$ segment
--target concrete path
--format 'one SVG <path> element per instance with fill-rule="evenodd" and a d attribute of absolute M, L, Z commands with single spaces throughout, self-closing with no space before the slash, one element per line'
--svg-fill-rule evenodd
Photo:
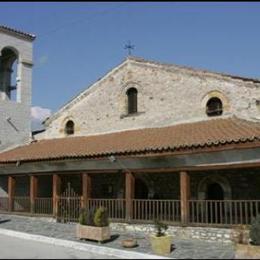
<path fill-rule="evenodd" d="M 60 246 L 56 246 L 48 244 L 35 241 L 26 240 L 19 238 L 9 237 L 11 236 L 0 235 L 0 259 L 118 259 L 120 258 L 104 255 L 91 253 L 84 251 L 77 250 Z"/>

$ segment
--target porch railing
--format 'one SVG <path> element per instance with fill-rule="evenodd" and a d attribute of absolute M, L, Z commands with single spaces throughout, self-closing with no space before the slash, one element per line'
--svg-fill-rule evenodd
<path fill-rule="evenodd" d="M 181 221 L 180 202 L 179 200 L 133 200 L 133 220 L 136 222 L 152 222 L 156 219 L 158 219 L 162 221 L 174 224 L 174 223 L 178 223 Z"/>
<path fill-rule="evenodd" d="M 96 208 L 101 206 L 105 207 L 108 211 L 109 217 L 111 220 L 115 220 L 120 221 L 124 220 L 126 217 L 126 203 L 125 199 L 90 199 L 88 202 L 88 208 L 95 207 L 97 207 Z"/>
<path fill-rule="evenodd" d="M 58 197 L 58 211 L 57 220 L 65 223 L 76 222 L 78 222 L 80 213 L 80 210 L 82 206 L 82 197 Z"/>
<path fill-rule="evenodd" d="M 19 197 L 17 196 L 13 198 L 13 210 L 16 212 L 30 212 L 31 210 L 31 208 L 30 197 L 21 197 L 21 196 Z"/>
<path fill-rule="evenodd" d="M 260 214 L 260 200 L 190 200 L 189 204 L 188 225 L 203 226 L 216 226 L 229 227 L 233 225 L 242 225 L 240 224 L 250 225 L 253 218 Z M 130 217 L 126 215 L 126 199 L 89 199 L 87 202 L 87 208 L 103 206 L 108 210 L 110 220 L 115 222 L 130 221 L 136 223 L 152 223 L 154 219 L 159 219 L 162 221 L 173 225 L 181 223 L 181 204 L 180 200 L 141 200 L 137 199 L 131 200 L 132 204 L 130 213 Z M 8 197 L 0 197 L 0 212 L 8 212 L 9 205 L 13 206 L 13 211 L 38 215 L 46 215 L 53 216 L 53 198 L 35 198 L 34 211 L 32 211 L 30 197 L 19 197 L 15 196 L 10 203 Z M 83 206 L 83 199 L 79 196 L 73 197 L 57 197 L 58 214 L 57 219 L 66 222 L 78 222 L 80 210 Z"/>
<path fill-rule="evenodd" d="M 35 200 L 34 212 L 35 214 L 44 215 L 48 215 L 48 216 L 53 214 L 53 199 L 51 198 L 43 198 L 37 197 Z"/>
<path fill-rule="evenodd" d="M 252 219 L 257 215 L 260 214 L 260 200 L 190 200 L 189 203 L 189 223 L 191 224 L 204 226 L 202 225 L 219 225 L 223 226 L 238 225 L 242 224 L 247 225 L 251 224 Z"/>
<path fill-rule="evenodd" d="M 5 212 L 8 211 L 8 207 L 9 201 L 8 197 L 0 197 L 0 210 L 1 212 Z"/>

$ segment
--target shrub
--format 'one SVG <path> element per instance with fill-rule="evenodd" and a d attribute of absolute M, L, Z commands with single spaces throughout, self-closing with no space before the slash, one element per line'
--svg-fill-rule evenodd
<path fill-rule="evenodd" d="M 250 234 L 249 232 L 250 238 L 251 240 L 254 245 L 260 245 L 260 215 L 258 215 L 252 222 L 252 223 L 250 230 Z"/>
<path fill-rule="evenodd" d="M 93 226 L 95 226 L 94 222 L 94 218 L 96 210 L 97 209 L 93 207 L 93 208 L 90 209 L 87 214 L 86 221 L 86 225 Z"/>
<path fill-rule="evenodd" d="M 80 211 L 79 219 L 79 223 L 82 225 L 86 225 L 87 213 L 86 209 L 84 208 L 83 207 Z"/>
<path fill-rule="evenodd" d="M 168 228 L 169 227 L 165 224 L 156 219 L 154 222 L 156 231 L 156 236 L 158 237 L 165 236 L 165 233 Z"/>
<path fill-rule="evenodd" d="M 107 210 L 103 207 L 99 207 L 96 211 L 94 217 L 94 222 L 95 226 L 102 227 L 107 226 L 109 225 L 108 214 Z"/>
<path fill-rule="evenodd" d="M 109 224 L 108 212 L 107 211 L 104 207 L 95 208 L 93 207 L 88 211 L 84 208 L 80 209 L 79 222 L 81 225 L 96 226 L 101 227 L 108 226 Z"/>

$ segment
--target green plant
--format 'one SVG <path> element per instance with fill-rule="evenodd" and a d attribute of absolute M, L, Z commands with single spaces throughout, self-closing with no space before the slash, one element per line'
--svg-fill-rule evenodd
<path fill-rule="evenodd" d="M 101 227 L 108 226 L 109 224 L 108 214 L 107 209 L 103 207 L 99 207 L 96 211 L 94 217 L 94 222 L 95 226 Z"/>
<path fill-rule="evenodd" d="M 94 208 L 93 206 L 88 212 L 86 218 L 86 225 L 93 226 L 95 226 L 94 222 L 94 218 L 96 210 L 95 206 Z"/>
<path fill-rule="evenodd" d="M 260 215 L 257 216 L 257 217 L 253 219 L 249 234 L 252 244 L 256 245 L 260 245 Z"/>
<path fill-rule="evenodd" d="M 79 223 L 82 225 L 86 225 L 86 224 L 87 220 L 86 222 L 87 216 L 87 210 L 84 208 L 83 207 L 80 211 L 79 219 Z"/>
<path fill-rule="evenodd" d="M 96 208 L 91 208 L 88 212 L 87 209 L 83 208 L 80 211 L 79 219 L 79 223 L 82 225 L 94 226 L 95 225 L 94 222 L 94 217 L 96 210 Z"/>
<path fill-rule="evenodd" d="M 248 232 L 248 227 L 247 225 L 239 224 L 241 225 L 236 225 L 232 226 L 231 233 L 231 239 L 234 243 L 243 244 L 247 244 L 248 242 L 249 237 Z"/>
<path fill-rule="evenodd" d="M 156 231 L 156 236 L 158 237 L 165 236 L 165 233 L 168 228 L 169 227 L 165 224 L 161 222 L 157 219 L 154 221 L 154 223 Z"/>

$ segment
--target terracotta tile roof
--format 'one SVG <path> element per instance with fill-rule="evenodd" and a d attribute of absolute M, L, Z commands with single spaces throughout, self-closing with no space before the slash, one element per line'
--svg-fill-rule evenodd
<path fill-rule="evenodd" d="M 0 31 L 1 31 L 14 34 L 18 35 L 24 38 L 26 38 L 30 40 L 33 40 L 37 37 L 34 35 L 29 33 L 23 32 L 19 30 L 12 28 L 2 25 L 0 25 Z"/>
<path fill-rule="evenodd" d="M 153 153 L 167 151 L 177 151 L 238 143 L 253 142 L 260 142 L 260 123 L 250 122 L 233 117 L 224 119 L 213 119 L 205 121 L 184 124 L 180 124 L 168 127 L 139 129 L 99 135 L 80 137 L 72 137 L 44 140 L 38 141 L 0 154 L 0 163 L 4 163 L 20 161 L 32 161 L 77 158 L 83 157 L 88 158 L 106 156 L 110 155 L 137 154 L 151 152 Z"/>

